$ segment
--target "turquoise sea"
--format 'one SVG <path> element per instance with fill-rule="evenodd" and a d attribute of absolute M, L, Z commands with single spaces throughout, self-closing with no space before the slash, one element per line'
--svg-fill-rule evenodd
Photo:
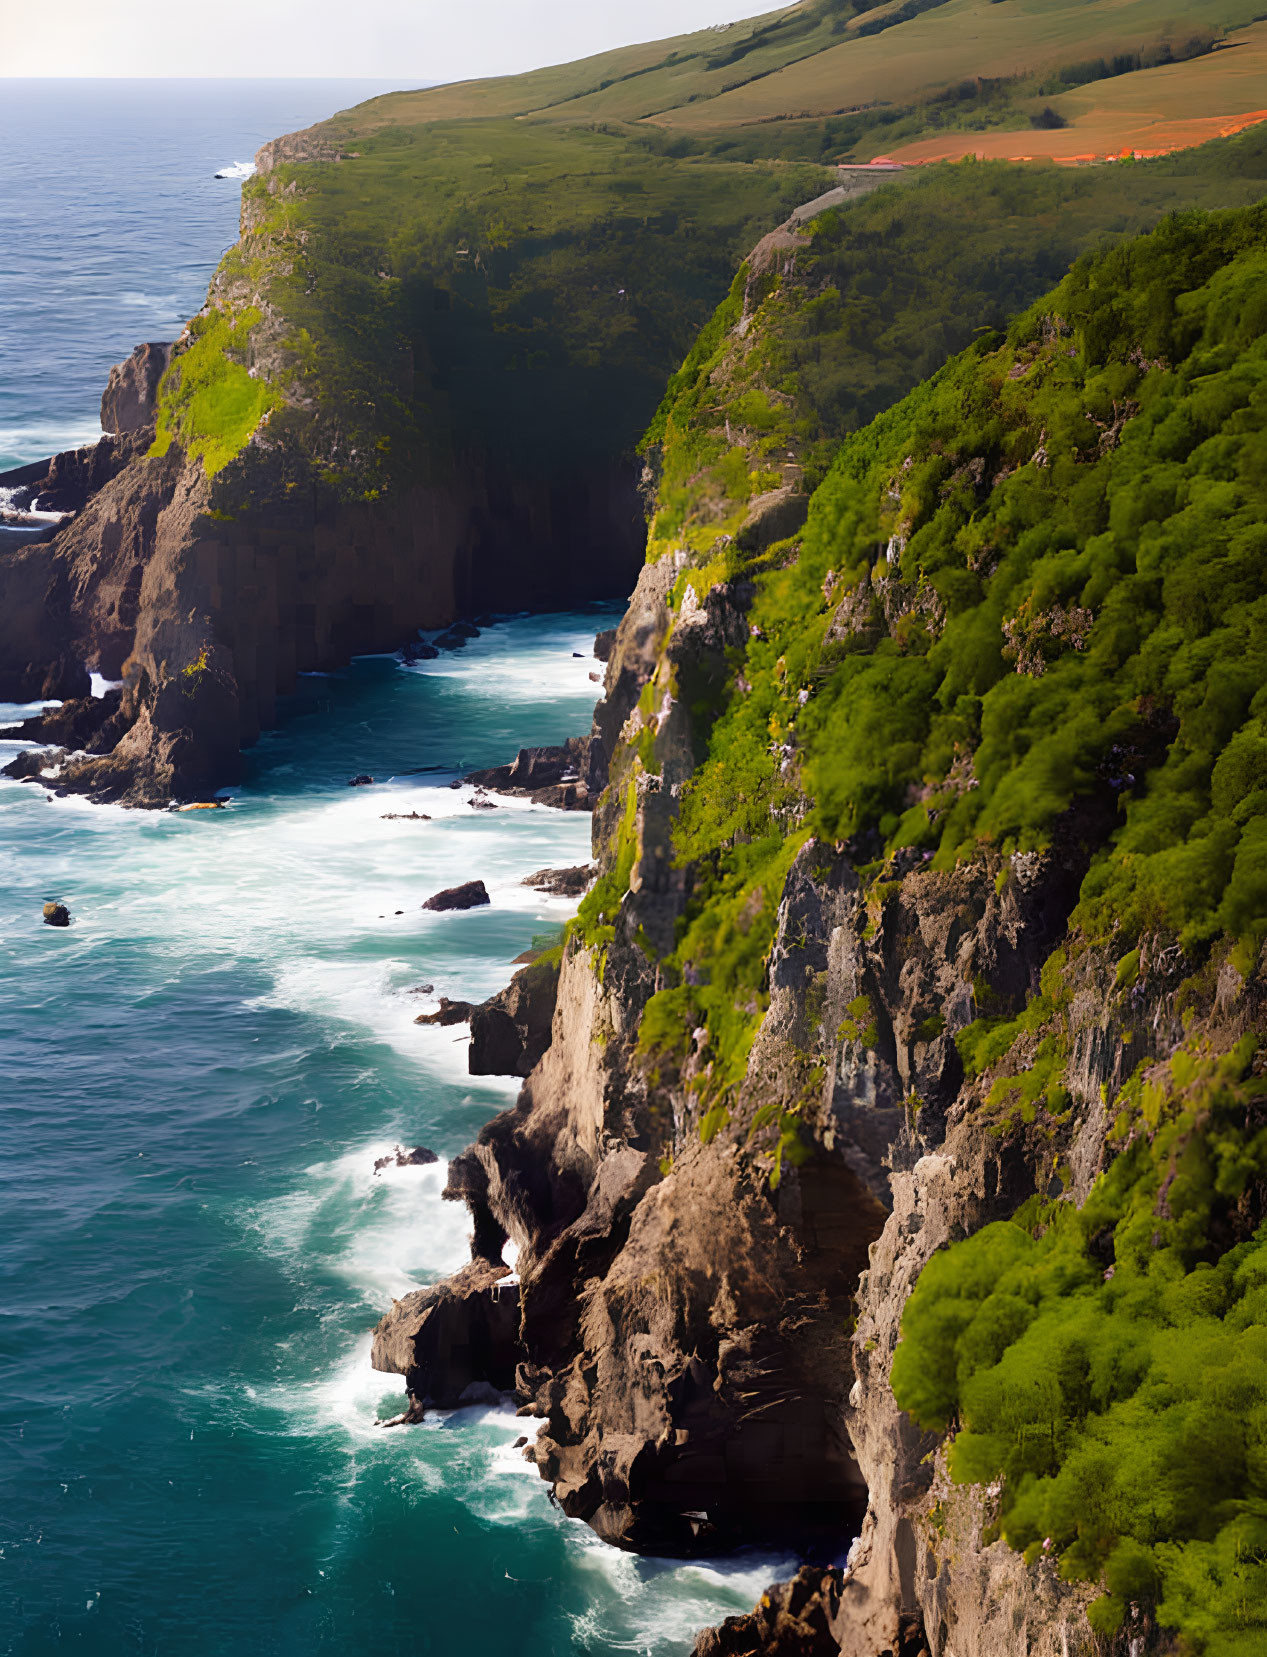
<path fill-rule="evenodd" d="M 590 818 L 513 803 L 474 812 L 456 774 L 587 728 L 595 693 L 592 638 L 615 608 L 499 622 L 461 652 L 408 668 L 395 658 L 362 659 L 337 676 L 307 678 L 222 812 L 141 814 L 51 798 L 40 785 L 0 781 L 0 1653 L 220 1657 L 433 1653 L 438 1657 L 687 1652 L 695 1628 L 747 1606 L 787 1562 L 766 1555 L 678 1566 L 619 1554 L 558 1513 L 512 1443 L 531 1424 L 487 1406 L 384 1432 L 374 1421 L 401 1408 L 401 1382 L 368 1368 L 369 1331 L 390 1300 L 466 1258 L 466 1212 L 440 1200 L 444 1164 L 373 1173 L 374 1160 L 399 1142 L 451 1155 L 514 1096 L 514 1082 L 468 1078 L 464 1031 L 414 1025 L 439 994 L 478 999 L 505 983 L 515 954 L 565 921 L 571 906 L 522 886 L 526 873 L 587 859 Z M 52 255 L 46 245 L 27 271 L 6 269 L 0 366 L 11 365 L 15 340 L 43 365 L 40 376 L 3 378 L 7 430 L 65 431 L 100 388 L 87 325 L 36 294 Z M 112 183 L 155 291 L 172 292 L 175 316 L 195 308 L 236 210 L 192 263 L 180 189 L 155 202 L 126 170 Z M 94 316 L 114 315 L 106 362 L 158 328 L 126 329 L 112 310 L 115 278 L 79 248 L 78 229 L 103 211 L 64 178 L 57 198 L 65 282 Z M 174 99 L 119 87 L 116 125 L 181 131 Z M 454 915 L 420 911 L 430 892 L 477 875 L 490 887 L 490 908 Z M 263 137 L 325 112 L 292 85 Z M 228 114 L 207 156 L 217 166 L 250 152 Z M 75 924 L 61 932 L 40 923 L 47 899 L 67 902 Z M 75 119 L 53 100 L 40 114 L 50 131 Z M 381 779 L 368 789 L 346 786 L 357 772 Z M 28 435 L 9 458 L 34 458 Z"/>

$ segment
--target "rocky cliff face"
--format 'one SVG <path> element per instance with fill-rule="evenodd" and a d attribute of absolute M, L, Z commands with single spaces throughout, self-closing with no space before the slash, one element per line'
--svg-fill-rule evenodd
<path fill-rule="evenodd" d="M 0 686 L 10 698 L 87 695 L 87 669 L 124 682 L 122 729 L 108 750 L 64 762 L 57 786 L 141 806 L 204 795 L 237 775 L 239 750 L 274 720 L 277 697 L 295 688 L 296 674 L 339 666 L 355 653 L 395 649 L 419 628 L 439 627 L 490 599 L 510 610 L 570 596 L 574 563 L 600 547 L 615 573 L 637 515 L 633 474 L 614 463 L 605 477 L 584 479 L 565 500 L 527 480 L 509 480 L 476 459 L 447 481 L 405 488 L 386 503 L 344 501 L 315 481 L 310 468 L 254 445 L 213 479 L 175 447 L 156 457 L 152 405 L 148 427 L 132 425 L 91 450 L 57 458 L 34 486 L 42 503 L 76 513 L 49 538 L 7 552 L 0 566 Z M 111 418 L 135 423 L 147 368 L 115 370 L 105 401 Z"/>
<path fill-rule="evenodd" d="M 1089 1226 L 1074 1265 L 1090 1317 L 1117 1271 L 1147 1272 L 1186 1222 L 1188 1253 L 1157 1272 L 1193 1271 L 1191 1294 L 1229 1250 L 1249 1248 L 1267 1208 L 1258 1041 L 1267 1008 L 1263 931 L 1208 919 L 1181 937 L 1172 904 L 1195 902 L 1196 886 L 1137 898 L 1150 858 L 1185 844 L 1173 816 L 1156 823 L 1173 764 L 1222 801 L 1223 824 L 1253 822 L 1259 770 L 1203 759 L 1184 703 L 1144 690 L 1128 656 L 1083 654 L 1109 585 L 1075 615 L 1040 584 L 1072 547 L 1125 548 L 1152 432 L 1211 372 L 1195 325 L 1145 364 L 1124 322 L 1098 334 L 1093 309 L 1152 275 L 1186 293 L 1186 317 L 1238 290 L 1213 274 L 1238 257 L 1234 236 L 1185 269 L 1177 242 L 1132 251 L 1114 283 L 1071 280 L 1050 303 L 846 448 L 805 519 L 794 469 L 766 504 L 737 509 L 705 473 L 676 532 L 662 495 L 648 562 L 616 638 L 592 735 L 606 785 L 594 812 L 598 875 L 565 947 L 550 1046 L 508 1110 L 452 1164 L 447 1194 L 470 1205 L 476 1258 L 497 1272 L 508 1238 L 518 1249 L 517 1397 L 542 1423 L 529 1454 L 566 1509 L 621 1546 L 679 1553 L 774 1535 L 835 1563 L 771 1590 L 754 1613 L 701 1636 L 697 1654 L 953 1657 L 1169 1650 L 1186 1613 L 1159 1583 L 1206 1510 L 1184 1502 L 1142 1542 L 1103 1543 L 1078 1501 L 1015 1546 L 1017 1506 L 1036 1486 L 970 1469 L 1008 1456 L 1008 1426 L 988 1426 L 979 1400 L 928 1431 L 898 1405 L 893 1365 L 921 1274 L 997 1223 L 1035 1247 L 1159 1157 L 1157 1184 L 1135 1186 L 1133 1220 Z M 720 424 L 766 324 L 751 291 L 739 297 L 683 417 Z M 964 813 L 1035 807 L 1022 782 L 1043 740 L 1068 741 L 1041 794 L 1042 831 L 944 841 Z M 1045 1292 L 1033 1276 L 928 1386 L 954 1398 L 955 1366 L 998 1360 Z M 374 1362 L 413 1376 L 430 1360 L 418 1296 L 383 1318 Z M 1065 1377 L 1050 1357 L 1035 1387 L 1065 1388 L 1044 1479 L 1105 1382 Z M 1077 736 L 1021 711 L 1057 682 L 1101 711 Z M 1128 438 L 1095 410 L 1096 376 L 1112 372 L 1142 424 Z M 910 732 L 952 706 L 956 739 L 922 762 Z M 1217 742 L 1257 744 L 1250 677 Z M 1250 497 L 1226 494 L 1211 545 L 1223 558 Z M 972 673 L 976 698 L 946 699 L 935 672 Z M 774 381 L 764 391 L 795 427 L 795 391 Z M 1179 606 L 1186 638 L 1223 622 Z M 1053 564 L 1011 549 L 1039 545 L 1056 524 Z M 1194 556 L 1191 527 L 1174 544 L 1172 571 Z M 1003 764 L 989 744 L 1032 732 Z M 1209 847 L 1186 866 L 1212 882 Z M 687 442 L 670 411 L 665 444 Z M 1163 607 L 1132 638 L 1167 626 Z"/>
<path fill-rule="evenodd" d="M 528 465 L 522 448 L 497 441 L 497 396 L 486 387 L 487 431 L 459 431 L 446 411 L 454 394 L 479 402 L 477 391 L 448 386 L 444 364 L 420 360 L 390 319 L 361 318 L 384 360 L 361 366 L 378 377 L 355 392 L 338 381 L 339 366 L 313 363 L 283 290 L 295 274 L 298 245 L 286 217 L 297 199 L 296 179 L 271 174 L 276 159 L 333 165 L 338 157 L 289 145 L 263 153 L 260 185 L 244 202 L 241 240 L 215 275 L 206 305 L 174 346 L 146 344 L 112 371 L 102 404 L 103 440 L 96 446 L 3 479 L 42 509 L 74 514 L 52 533 L 9 550 L 0 562 L 0 695 L 84 697 L 89 669 L 125 682 L 121 708 L 102 718 L 82 752 L 62 754 L 56 786 L 140 806 L 205 795 L 237 775 L 238 752 L 275 718 L 277 698 L 294 688 L 297 674 L 341 665 L 354 653 L 396 649 L 420 628 L 440 627 L 470 610 L 536 608 L 627 591 L 640 557 L 641 519 L 636 466 L 619 443 L 596 443 L 572 464 Z M 362 410 L 350 436 L 346 408 Z"/>
<path fill-rule="evenodd" d="M 681 1553 L 773 1536 L 850 1563 L 773 1590 L 754 1615 L 701 1637 L 698 1654 L 984 1657 L 1019 1649 L 1051 1657 L 1102 1650 L 1084 1614 L 1094 1590 L 1062 1580 L 1046 1559 L 1029 1565 L 994 1534 L 999 1491 L 952 1481 L 939 1435 L 922 1433 L 894 1401 L 888 1375 L 909 1294 L 933 1252 L 1051 1192 L 1081 1204 L 1113 1152 L 1108 1136 L 1126 1075 L 1170 1056 L 1195 1033 L 1222 1052 L 1264 1022 L 1263 959 L 1246 977 L 1228 966 L 1195 995 L 1177 952 L 1158 943 L 1134 985 L 1116 984 L 1113 952 L 1081 955 L 1063 1028 L 1071 1103 L 1059 1122 L 993 1113 L 987 1103 L 997 1072 L 968 1079 L 953 1038 L 986 1006 L 1017 1010 L 1039 991 L 1042 968 L 1062 942 L 1092 846 L 1080 822 L 1047 854 L 983 859 L 944 873 L 918 866 L 870 891 L 849 855 L 807 841 L 785 879 L 769 961 L 769 1001 L 728 1119 L 710 1133 L 690 1084 L 710 1062 L 701 1048 L 672 1077 L 640 1049 L 640 1025 L 657 979 L 645 939 L 682 909 L 683 874 L 647 833 L 603 957 L 574 940 L 565 956 L 551 1046 L 513 1110 L 494 1120 L 452 1168 L 448 1194 L 471 1204 L 482 1259 L 498 1262 L 506 1238 L 518 1245 L 517 1395 L 542 1424 L 529 1453 L 565 1508 L 620 1546 Z M 650 567 L 622 625 L 596 725 L 611 727 L 665 662 L 664 571 Z M 429 1354 L 425 1295 L 398 1304 L 379 1327 L 375 1364 L 407 1374 L 417 1407 Z M 667 775 L 691 762 L 686 733 L 663 744 Z M 794 1113 L 795 1141 L 778 1168 L 771 1129 Z M 703 623 L 690 654 L 721 644 Z M 730 596 L 713 593 L 713 612 L 725 615 Z M 475 1289 L 478 1328 L 489 1289 Z M 1024 1050 L 997 1067 L 1024 1066 Z"/>

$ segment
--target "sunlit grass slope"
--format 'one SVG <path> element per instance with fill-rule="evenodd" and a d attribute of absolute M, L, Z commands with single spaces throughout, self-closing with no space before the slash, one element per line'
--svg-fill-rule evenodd
<path fill-rule="evenodd" d="M 439 480 L 471 454 L 496 451 L 519 464 L 565 470 L 588 458 L 629 455 L 671 374 L 756 239 L 834 181 L 829 164 L 941 131 L 1012 130 L 1052 100 L 1129 82 L 1141 65 L 1181 60 L 1178 67 L 1223 72 L 1207 54 L 1258 0 L 1190 0 L 1180 19 L 1159 0 L 807 0 L 742 22 L 518 76 L 387 96 L 336 116 L 282 149 L 276 165 L 244 189 L 245 235 L 212 284 L 211 314 L 190 339 L 206 361 L 174 364 L 163 394 L 162 431 L 219 471 L 237 455 L 267 413 L 271 450 L 287 444 L 341 491 L 372 500 L 404 480 Z M 1196 73 L 1165 83 L 1175 109 L 1203 82 Z M 883 375 L 905 389 L 914 376 Z"/>
<path fill-rule="evenodd" d="M 1162 0 L 901 0 L 801 0 L 800 4 L 754 19 L 517 76 L 389 95 L 335 119 L 328 129 L 346 140 L 386 124 L 415 126 L 440 120 L 514 116 L 568 123 L 596 120 L 645 124 L 712 139 L 727 129 L 871 112 L 913 112 L 926 131 L 946 124 L 946 93 L 957 117 L 965 103 L 997 111 L 1000 89 L 1032 98 L 1053 74 L 1077 67 L 1087 83 L 1122 74 L 1123 69 L 1199 52 L 1256 19 L 1254 0 L 1191 0 L 1180 10 Z M 1168 90 L 1172 117 L 1205 114 L 1210 82 L 1181 76 Z"/>

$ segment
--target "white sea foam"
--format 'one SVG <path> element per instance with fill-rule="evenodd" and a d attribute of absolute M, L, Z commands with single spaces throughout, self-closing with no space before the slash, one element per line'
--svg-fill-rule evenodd
<path fill-rule="evenodd" d="M 171 310 L 178 302 L 179 296 L 175 294 L 155 295 L 136 290 L 125 290 L 117 295 L 117 303 L 128 308 L 154 310 Z"/>
<path fill-rule="evenodd" d="M 100 699 L 110 690 L 123 688 L 123 680 L 107 680 L 99 672 L 93 671 L 90 674 L 90 693 L 92 697 Z"/>
<path fill-rule="evenodd" d="M 403 1382 L 400 1378 L 372 1369 L 370 1361 L 373 1334 L 367 1332 L 356 1344 L 351 1353 L 328 1374 L 288 1400 L 297 1423 L 302 1421 L 315 1430 L 340 1429 L 354 1439 L 368 1440 L 383 1431 L 376 1424 L 383 1416 L 404 1407 Z"/>
<path fill-rule="evenodd" d="M 450 680 L 467 680 L 478 685 L 482 693 L 497 697 L 501 702 L 571 700 L 592 694 L 597 701 L 602 685 L 590 675 L 601 674 L 601 666 L 592 654 L 592 635 L 574 640 L 563 654 L 564 646 L 543 655 L 524 648 L 524 639 L 517 628 L 490 628 L 474 645 L 409 665 L 407 671 Z"/>
<path fill-rule="evenodd" d="M 44 711 L 61 706 L 61 702 L 53 699 L 41 699 L 36 701 L 21 703 L 0 702 L 0 730 L 7 726 L 15 725 Z M 10 743 L 14 746 L 30 746 L 26 743 Z"/>
<path fill-rule="evenodd" d="M 685 1650 L 699 1629 L 751 1608 L 768 1585 L 795 1572 L 798 1562 L 794 1557 L 770 1553 L 750 1553 L 726 1560 L 696 1561 L 682 1564 L 644 1559 L 609 1547 L 581 1526 L 569 1532 L 571 1566 L 587 1583 L 587 1610 L 571 1619 L 577 1651 L 637 1653 L 641 1657 L 662 1657 Z"/>
<path fill-rule="evenodd" d="M 215 178 L 222 179 L 244 180 L 254 175 L 256 170 L 254 162 L 235 161 L 215 173 Z"/>
<path fill-rule="evenodd" d="M 552 1524 L 561 1530 L 571 1571 L 583 1580 L 586 1610 L 570 1618 L 576 1651 L 629 1652 L 646 1657 L 669 1657 L 686 1649 L 699 1629 L 750 1608 L 770 1584 L 794 1573 L 799 1562 L 790 1554 L 750 1550 L 730 1558 L 684 1562 L 645 1559 L 606 1545 L 582 1521 L 570 1520 L 548 1502 L 547 1489 L 535 1466 L 514 1446 L 517 1439 L 540 1430 L 544 1423 L 515 1418 L 506 1406 L 500 1410 L 460 1412 L 428 1420 L 437 1431 L 423 1453 L 449 1452 L 446 1487 L 460 1495 L 467 1509 L 488 1522 L 518 1529 L 527 1523 Z M 466 1443 L 456 1446 L 448 1429 L 461 1426 Z"/>
<path fill-rule="evenodd" d="M 102 435 L 99 419 L 90 417 L 60 421 L 35 421 L 18 425 L 0 426 L 0 470 L 34 462 L 62 452 L 94 444 Z"/>
<path fill-rule="evenodd" d="M 42 523 L 59 522 L 70 514 L 61 512 L 39 511 L 30 506 L 17 505 L 18 489 L 0 487 L 0 518 L 21 523 Z"/>
<path fill-rule="evenodd" d="M 393 1153 L 397 1141 L 377 1140 L 354 1147 L 336 1158 L 307 1168 L 302 1185 L 239 1211 L 239 1222 L 294 1278 L 306 1280 L 315 1260 L 326 1264 L 370 1305 L 382 1306 L 460 1267 L 469 1256 L 470 1219 L 463 1204 L 442 1200 L 448 1163 L 386 1167 L 375 1175 L 374 1162 Z"/>

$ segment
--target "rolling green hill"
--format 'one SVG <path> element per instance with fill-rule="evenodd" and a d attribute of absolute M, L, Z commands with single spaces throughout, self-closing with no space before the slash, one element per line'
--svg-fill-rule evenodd
<path fill-rule="evenodd" d="M 388 95 L 333 119 L 323 129 L 338 142 L 351 143 L 384 125 L 413 128 L 444 120 L 508 117 L 567 125 L 595 121 L 648 127 L 722 148 L 735 130 L 774 124 L 779 132 L 745 136 L 770 153 L 784 153 L 788 128 L 804 131 L 806 121 L 854 119 L 840 153 L 865 160 L 866 138 L 900 125 L 903 137 L 950 126 L 998 125 L 1009 115 L 1025 120 L 1054 88 L 1094 84 L 1151 65 L 1203 55 L 1258 17 L 1251 0 L 1193 0 L 1180 11 L 1160 0 L 990 0 L 801 0 L 800 4 L 755 19 L 523 75 Z M 1196 84 L 1179 94 L 1179 112 L 1190 116 L 1222 113 L 1205 105 L 1205 90 Z"/>
<path fill-rule="evenodd" d="M 630 456 L 669 376 L 728 284 L 736 264 L 763 233 L 837 181 L 827 162 L 985 120 L 1002 131 L 1063 95 L 1132 80 L 1145 64 L 1205 62 L 1229 30 L 1247 21 L 1251 0 L 1193 0 L 1179 25 L 1159 0 L 885 0 L 805 0 L 752 20 L 519 76 L 381 97 L 272 147 L 268 168 L 245 186 L 242 242 L 227 257 L 163 387 L 162 443 L 179 442 L 213 471 L 225 471 L 266 419 L 270 446 L 343 498 L 373 502 L 406 483 L 441 481 L 473 457 L 491 454 L 564 482 L 571 470 Z M 1008 290 L 1022 304 L 1101 231 L 1140 230 L 1173 204 L 1232 205 L 1246 196 L 1207 173 L 1195 196 L 1180 181 L 1190 167 L 1139 188 L 1094 187 L 1065 235 L 1014 202 L 1002 210 L 1019 250 L 1056 247 L 1058 263 L 1035 255 L 1032 284 Z M 950 350 L 998 308 L 949 285 L 931 337 Z M 906 362 L 880 331 L 876 383 L 897 396 L 933 365 L 927 351 Z M 251 487 L 225 475 L 225 511 L 249 505 Z"/>

